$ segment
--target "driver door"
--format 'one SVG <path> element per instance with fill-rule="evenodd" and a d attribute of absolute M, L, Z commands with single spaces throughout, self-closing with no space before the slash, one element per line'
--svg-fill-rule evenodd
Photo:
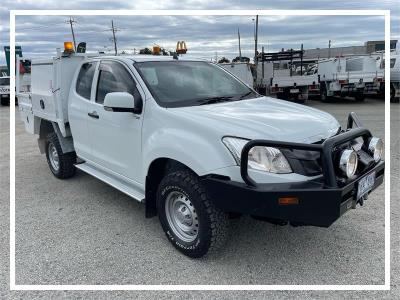
<path fill-rule="evenodd" d="M 141 164 L 142 160 L 141 151 L 141 130 L 143 118 L 141 114 L 136 114 L 129 112 L 123 112 L 109 111 L 105 110 L 103 104 L 106 94 L 113 92 L 128 92 L 136 99 L 143 96 L 143 92 L 136 82 L 132 73 L 125 65 L 119 62 L 110 60 L 102 60 L 99 65 L 96 89 L 94 98 L 88 105 L 88 121 L 89 137 L 91 145 L 91 158 L 93 162 L 105 169 L 111 173 L 116 173 L 131 180 L 141 183 Z"/>

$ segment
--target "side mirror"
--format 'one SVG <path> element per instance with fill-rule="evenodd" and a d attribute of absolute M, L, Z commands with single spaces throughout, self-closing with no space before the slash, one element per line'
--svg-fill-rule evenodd
<path fill-rule="evenodd" d="M 106 95 L 104 101 L 104 109 L 108 111 L 121 112 L 126 112 L 139 113 L 140 109 L 140 108 L 135 107 L 135 104 L 134 97 L 130 94 L 126 92 L 112 92 L 107 94 Z"/>

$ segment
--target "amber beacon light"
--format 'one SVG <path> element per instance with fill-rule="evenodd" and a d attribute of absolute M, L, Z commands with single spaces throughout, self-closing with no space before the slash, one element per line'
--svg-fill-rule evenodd
<path fill-rule="evenodd" d="M 74 51 L 74 47 L 72 42 L 64 42 L 64 52 L 69 53 L 75 52 Z"/>

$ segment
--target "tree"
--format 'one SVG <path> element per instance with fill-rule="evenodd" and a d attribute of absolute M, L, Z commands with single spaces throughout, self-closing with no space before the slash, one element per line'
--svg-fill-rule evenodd
<path fill-rule="evenodd" d="M 229 59 L 228 59 L 224 57 L 223 57 L 217 62 L 220 63 L 230 63 Z"/>
<path fill-rule="evenodd" d="M 148 48 L 147 47 L 143 49 L 140 49 L 139 54 L 152 54 L 152 51 Z"/>
<path fill-rule="evenodd" d="M 241 57 L 241 60 L 239 56 L 235 58 L 231 61 L 234 62 L 244 62 L 248 63 L 250 62 L 250 58 L 246 57 Z"/>

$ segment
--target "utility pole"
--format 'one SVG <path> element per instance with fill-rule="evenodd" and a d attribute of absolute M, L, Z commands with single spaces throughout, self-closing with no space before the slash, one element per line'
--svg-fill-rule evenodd
<path fill-rule="evenodd" d="M 300 55 L 301 59 L 301 63 L 300 67 L 301 65 L 300 71 L 300 75 L 303 75 L 303 52 L 304 52 L 303 48 L 303 44 L 301 44 L 301 53 Z"/>
<path fill-rule="evenodd" d="M 69 20 L 65 21 L 70 24 L 71 31 L 73 39 L 74 49 L 76 53 L 76 43 L 74 31 L 73 26 L 74 23 L 77 23 L 77 21 L 76 21 L 71 17 L 70 16 Z"/>
<path fill-rule="evenodd" d="M 242 59 L 241 46 L 240 36 L 239 27 L 238 30 L 238 35 L 239 49 L 239 60 L 241 63 Z"/>
<path fill-rule="evenodd" d="M 258 63 L 257 55 L 257 51 L 258 35 L 258 15 L 256 15 L 255 26 L 255 54 L 254 61 L 257 66 Z"/>
<path fill-rule="evenodd" d="M 331 40 L 329 40 L 328 49 L 328 58 L 332 57 L 331 56 Z"/>
<path fill-rule="evenodd" d="M 115 54 L 117 57 L 117 48 L 116 37 L 115 32 L 116 34 L 116 28 L 114 27 L 113 20 L 112 21 L 112 29 L 113 37 L 112 39 L 114 43 Z"/>

